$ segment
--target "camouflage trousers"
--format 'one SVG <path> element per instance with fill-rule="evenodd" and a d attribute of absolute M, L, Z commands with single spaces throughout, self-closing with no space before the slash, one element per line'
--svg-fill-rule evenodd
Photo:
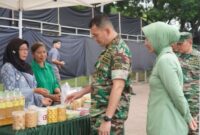
<path fill-rule="evenodd" d="M 199 99 L 199 88 L 195 88 L 197 89 L 191 89 L 187 91 L 184 91 L 184 94 L 188 102 L 190 110 L 191 113 L 193 118 L 194 118 L 197 123 L 198 127 L 198 129 L 195 131 L 190 130 L 189 133 L 189 135 L 199 135 L 199 109 L 200 109 L 199 106 L 200 106 Z"/>
<path fill-rule="evenodd" d="M 124 122 L 126 121 L 122 120 L 114 119 L 113 118 L 112 123 L 110 135 L 125 135 L 124 130 Z M 91 127 L 92 127 L 91 131 L 91 135 L 98 135 L 98 129 L 103 121 L 103 115 L 101 115 L 97 117 L 92 117 L 91 120 Z"/>

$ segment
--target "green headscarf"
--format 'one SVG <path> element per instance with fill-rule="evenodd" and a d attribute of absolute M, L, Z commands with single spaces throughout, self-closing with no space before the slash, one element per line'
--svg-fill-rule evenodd
<path fill-rule="evenodd" d="M 167 24 L 163 22 L 157 22 L 150 24 L 142 28 L 143 31 L 145 36 L 150 42 L 155 50 L 155 52 L 158 56 L 163 49 L 172 45 L 172 43 L 174 43 L 178 41 L 180 37 L 180 32 L 174 27 Z"/>

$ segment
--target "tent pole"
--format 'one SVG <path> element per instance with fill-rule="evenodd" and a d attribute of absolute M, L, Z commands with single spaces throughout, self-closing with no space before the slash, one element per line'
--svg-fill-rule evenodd
<path fill-rule="evenodd" d="M 94 7 L 92 7 L 92 18 L 94 18 Z"/>
<path fill-rule="evenodd" d="M 14 18 L 14 10 L 12 10 L 12 25 L 14 25 L 15 21 L 14 20 L 15 16 Z"/>
<path fill-rule="evenodd" d="M 57 10 L 58 12 L 57 16 L 58 15 L 57 19 L 58 23 L 58 28 L 59 34 L 57 35 L 61 36 L 61 34 L 62 36 L 61 31 L 60 18 L 60 8 L 58 6 Z"/>
<path fill-rule="evenodd" d="M 101 5 L 100 12 L 103 13 L 104 13 L 104 5 Z"/>
<path fill-rule="evenodd" d="M 75 81 L 75 87 L 79 86 L 77 85 L 78 83 L 78 78 L 76 76 Z"/>
<path fill-rule="evenodd" d="M 119 26 L 119 34 L 121 37 L 121 13 L 119 11 L 118 15 L 118 19 L 120 20 L 118 20 Z"/>
<path fill-rule="evenodd" d="M 18 21 L 19 25 L 18 23 L 19 29 L 19 38 L 22 38 L 22 10 L 20 8 L 19 13 L 19 23 Z"/>
<path fill-rule="evenodd" d="M 141 28 L 140 34 L 141 38 L 140 36 L 141 39 L 139 40 L 143 40 L 142 29 L 143 25 L 142 22 L 142 18 L 140 18 L 140 30 Z"/>
<path fill-rule="evenodd" d="M 59 25 L 60 23 L 60 8 L 58 6 L 57 11 L 57 21 Z"/>

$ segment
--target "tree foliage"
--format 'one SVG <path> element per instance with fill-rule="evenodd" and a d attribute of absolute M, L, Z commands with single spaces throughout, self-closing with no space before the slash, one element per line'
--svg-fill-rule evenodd
<path fill-rule="evenodd" d="M 123 15 L 128 16 L 144 18 L 142 19 L 148 22 L 146 23 L 153 23 L 151 22 L 161 21 L 170 22 L 174 19 L 178 20 L 181 26 L 179 31 L 191 31 L 195 35 L 200 27 L 200 0 L 123 0 L 114 5 L 112 4 L 106 7 L 108 9 L 116 8 L 118 12 L 119 10 Z"/>

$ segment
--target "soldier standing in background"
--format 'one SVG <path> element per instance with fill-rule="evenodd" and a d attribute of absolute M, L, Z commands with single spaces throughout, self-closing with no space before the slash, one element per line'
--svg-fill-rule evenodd
<path fill-rule="evenodd" d="M 192 34 L 188 32 L 181 32 L 181 36 L 179 41 L 177 44 L 178 57 L 181 65 L 184 77 L 184 94 L 189 104 L 191 113 L 194 119 L 196 119 L 198 126 L 199 124 L 199 110 L 200 105 L 199 101 L 200 87 L 200 52 L 197 50 L 193 48 L 193 45 Z M 190 130 L 189 135 L 199 135 L 199 128 L 195 131 L 191 131 Z"/>

